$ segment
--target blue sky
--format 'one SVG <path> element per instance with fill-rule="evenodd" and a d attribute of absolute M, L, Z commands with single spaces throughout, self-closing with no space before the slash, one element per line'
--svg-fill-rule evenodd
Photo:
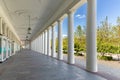
<path fill-rule="evenodd" d="M 116 24 L 116 20 L 119 15 L 120 17 L 120 0 L 97 0 L 97 25 L 100 25 L 100 22 L 104 20 L 107 15 L 108 17 L 109 23 L 113 24 L 114 26 Z M 81 25 L 83 29 L 85 25 L 86 27 L 86 22 L 87 8 L 87 3 L 85 4 L 76 10 L 75 14 L 74 15 L 74 31 L 75 31 L 77 26 L 80 25 Z M 67 28 L 68 30 L 67 22 L 68 18 L 65 18 L 63 22 L 63 35 L 67 35 Z M 57 31 L 57 28 L 56 29 Z"/>

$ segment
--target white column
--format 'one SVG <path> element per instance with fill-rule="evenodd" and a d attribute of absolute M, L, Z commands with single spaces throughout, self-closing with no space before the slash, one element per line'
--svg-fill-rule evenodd
<path fill-rule="evenodd" d="M 48 27 L 47 32 L 47 55 L 50 56 L 50 29 Z"/>
<path fill-rule="evenodd" d="M 39 37 L 39 52 L 42 53 L 41 48 L 41 42 L 42 44 L 41 39 L 41 34 Z"/>
<path fill-rule="evenodd" d="M 35 52 L 36 50 L 36 38 L 35 40 Z"/>
<path fill-rule="evenodd" d="M 36 37 L 36 50 L 38 53 L 38 47 L 39 43 L 38 45 L 38 39 Z"/>
<path fill-rule="evenodd" d="M 36 52 L 36 39 L 34 43 L 35 49 Z"/>
<path fill-rule="evenodd" d="M 52 33 L 51 28 L 50 26 L 49 31 L 49 48 L 50 52 L 49 50 L 49 56 L 51 56 L 51 31 Z"/>
<path fill-rule="evenodd" d="M 34 41 L 32 41 L 32 48 L 30 49 L 34 50 Z"/>
<path fill-rule="evenodd" d="M 88 9 L 87 14 L 87 46 L 86 44 L 87 48 L 87 55 L 86 60 L 87 58 L 86 62 L 86 66 L 87 70 L 93 72 L 97 72 L 97 55 L 96 40 L 96 25 L 97 27 L 96 22 L 97 24 L 96 15 L 96 0 L 88 0 L 88 7 L 87 11 Z"/>
<path fill-rule="evenodd" d="M 3 30 L 2 32 L 3 28 L 2 30 L 3 26 L 2 28 L 3 21 L 2 23 L 2 18 L 0 16 L 0 34 L 3 34 Z"/>
<path fill-rule="evenodd" d="M 74 54 L 74 11 L 69 11 L 68 16 L 68 63 L 70 64 L 74 64 L 75 63 Z"/>
<path fill-rule="evenodd" d="M 41 54 L 41 43 L 40 36 L 41 36 L 40 34 L 38 38 L 39 42 L 39 51 Z"/>
<path fill-rule="evenodd" d="M 34 49 L 36 52 L 36 40 L 34 40 Z"/>
<path fill-rule="evenodd" d="M 36 52 L 36 40 L 34 40 L 34 49 Z"/>
<path fill-rule="evenodd" d="M 44 54 L 47 55 L 47 31 L 45 29 L 44 36 Z"/>
<path fill-rule="evenodd" d="M 44 53 L 44 33 L 42 33 L 42 53 Z"/>
<path fill-rule="evenodd" d="M 42 54 L 42 35 L 40 33 L 40 51 Z"/>
<path fill-rule="evenodd" d="M 36 43 L 37 53 L 40 48 L 40 44 L 39 37 L 37 37 L 36 39 Z"/>
<path fill-rule="evenodd" d="M 37 37 L 36 40 L 36 50 L 38 53 L 39 45 L 39 41 L 38 43 L 39 37 Z"/>
<path fill-rule="evenodd" d="M 43 47 L 42 49 L 43 44 L 42 35 L 42 33 L 40 38 L 41 44 L 40 43 L 41 47 L 41 54 L 43 50 L 42 51 Z"/>
<path fill-rule="evenodd" d="M 59 60 L 63 60 L 63 54 L 62 47 L 63 49 L 62 40 L 62 20 L 58 20 L 58 58 Z"/>
<path fill-rule="evenodd" d="M 33 51 L 35 47 L 34 46 L 34 40 L 33 43 Z"/>
<path fill-rule="evenodd" d="M 35 43 L 36 43 L 34 39 L 34 52 L 36 49 Z"/>
<path fill-rule="evenodd" d="M 37 44 L 38 46 L 37 37 L 36 40 L 36 52 L 38 49 Z"/>
<path fill-rule="evenodd" d="M 55 30 L 53 25 L 52 27 L 52 57 L 56 57 L 55 48 Z"/>

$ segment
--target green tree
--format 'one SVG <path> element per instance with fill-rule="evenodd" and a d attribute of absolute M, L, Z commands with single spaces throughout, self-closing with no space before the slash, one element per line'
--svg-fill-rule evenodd
<path fill-rule="evenodd" d="M 58 38 L 56 38 L 56 52 L 58 52 Z"/>
<path fill-rule="evenodd" d="M 79 52 L 84 51 L 86 50 L 86 46 L 85 41 L 86 37 L 85 36 L 85 31 L 83 30 L 82 29 L 80 25 L 78 26 L 77 27 L 77 28 L 74 34 L 75 34 L 74 43 L 74 49 L 78 55 L 80 55 Z"/>
<path fill-rule="evenodd" d="M 101 24 L 98 29 L 97 34 L 98 34 L 97 37 L 97 51 L 101 53 L 102 56 L 105 56 L 106 53 L 119 54 L 120 54 L 120 47 L 117 46 L 120 46 L 120 17 L 118 17 L 116 23 L 117 21 L 117 25 L 110 25 L 110 23 L 108 21 L 108 17 L 106 17 L 104 21 L 101 22 Z"/>
<path fill-rule="evenodd" d="M 75 32 L 75 37 L 81 39 L 81 38 L 84 34 L 84 32 L 79 24 Z"/>
<path fill-rule="evenodd" d="M 67 53 L 68 45 L 68 38 L 66 37 L 64 38 L 63 39 L 63 52 L 66 53 Z"/>
<path fill-rule="evenodd" d="M 120 26 L 120 17 L 117 17 L 117 25 Z"/>
<path fill-rule="evenodd" d="M 112 30 L 111 26 L 108 21 L 108 17 L 106 16 L 105 20 L 101 22 L 101 24 L 98 29 L 97 34 L 97 51 L 101 53 L 102 57 L 103 56 L 107 53 L 109 53 L 109 49 L 111 45 L 112 44 L 109 44 L 111 41 L 112 34 L 111 36 L 112 32 Z"/>

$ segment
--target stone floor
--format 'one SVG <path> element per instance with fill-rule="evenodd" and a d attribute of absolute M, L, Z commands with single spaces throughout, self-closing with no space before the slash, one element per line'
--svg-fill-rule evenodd
<path fill-rule="evenodd" d="M 120 80 L 120 69 L 116 68 L 113 68 L 106 65 L 100 64 L 98 62 L 98 72 L 95 74 L 99 74 L 98 75 L 103 77 L 107 79 L 108 80 Z M 79 67 L 80 68 L 85 70 L 86 66 L 86 60 L 77 56 L 75 56 L 75 66 Z M 67 61 L 67 56 L 65 53 L 63 58 L 66 63 Z"/>
<path fill-rule="evenodd" d="M 88 72 L 73 65 L 70 65 L 62 61 L 60 61 L 50 57 L 44 55 L 36 52 L 27 50 L 24 50 L 20 52 L 10 58 L 9 59 L 2 63 L 0 63 L 0 80 L 108 80 L 96 74 Z"/>

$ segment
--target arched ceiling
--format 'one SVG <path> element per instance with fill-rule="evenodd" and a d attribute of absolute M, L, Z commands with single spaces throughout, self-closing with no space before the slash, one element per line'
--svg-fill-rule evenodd
<path fill-rule="evenodd" d="M 66 5 L 75 0 L 0 0 L 0 5 L 3 9 L 10 22 L 11 22 L 16 32 L 20 38 L 21 40 L 25 40 L 27 35 L 28 37 L 29 35 L 29 38 L 33 37 L 39 30 L 40 29 L 48 22 L 49 22 L 50 18 L 55 15 L 53 14 L 57 12 L 57 11 L 63 4 Z M 32 34 L 30 35 L 27 34 L 27 30 L 29 26 L 29 20 L 28 16 L 30 16 L 30 26 L 32 29 Z M 79 1 L 81 0 L 77 0 L 75 1 Z"/>
<path fill-rule="evenodd" d="M 44 25 L 44 24 L 52 15 L 59 7 L 64 1 L 65 0 L 0 0 L 0 5 L 1 3 L 2 7 L 9 18 L 9 19 L 14 27 L 15 30 L 19 36 L 21 40 L 24 40 L 25 39 L 27 34 L 27 30 L 29 26 L 29 20 L 28 16 L 30 15 L 30 25 L 32 29 L 32 33 L 36 33 L 34 31 L 36 27 L 39 23 L 40 26 L 39 27 L 43 25 Z"/>

